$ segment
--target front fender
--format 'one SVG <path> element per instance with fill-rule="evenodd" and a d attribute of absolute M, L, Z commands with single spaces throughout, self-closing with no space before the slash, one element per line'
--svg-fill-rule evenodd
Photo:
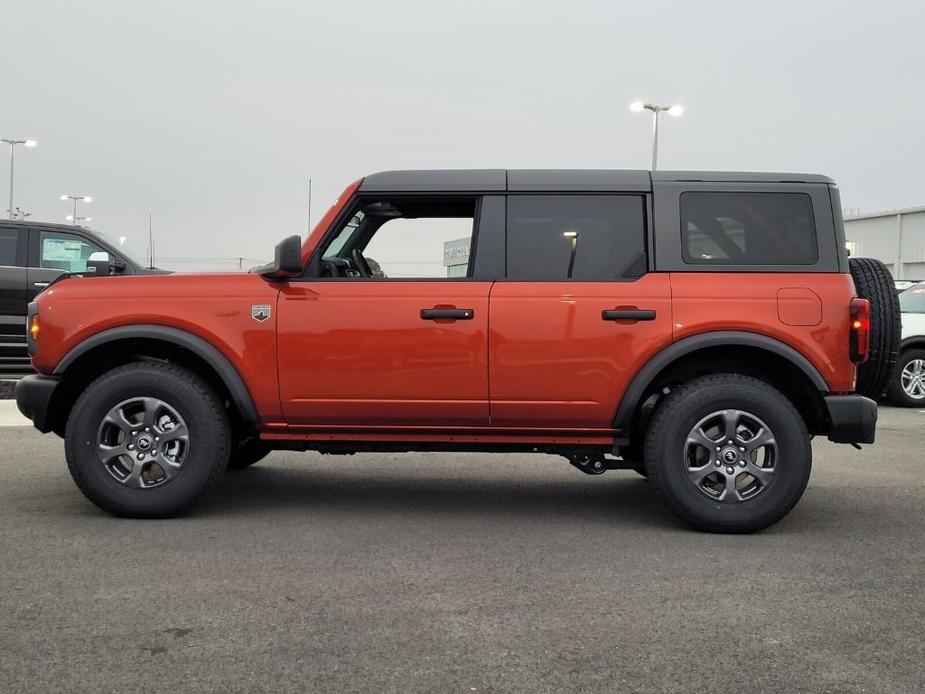
<path fill-rule="evenodd" d="M 72 364 L 81 357 L 96 348 L 115 341 L 130 339 L 153 339 L 171 343 L 191 351 L 208 363 L 217 373 L 228 390 L 243 419 L 249 422 L 258 422 L 258 416 L 254 401 L 242 377 L 227 357 L 214 346 L 202 338 L 180 329 L 154 324 L 142 324 L 110 328 L 85 339 L 74 347 L 63 357 L 54 370 L 54 375 L 63 375 Z"/>

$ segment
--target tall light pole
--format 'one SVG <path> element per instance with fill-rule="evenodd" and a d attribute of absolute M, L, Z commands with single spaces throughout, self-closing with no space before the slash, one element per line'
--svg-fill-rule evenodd
<path fill-rule="evenodd" d="M 12 221 L 14 208 L 13 203 L 14 196 L 15 148 L 18 145 L 23 145 L 28 148 L 33 148 L 37 144 L 35 140 L 25 139 L 0 138 L 0 142 L 10 145 L 10 171 L 9 194 L 9 203 L 8 218 Z"/>
<path fill-rule="evenodd" d="M 85 195 L 62 194 L 59 199 L 63 201 L 68 200 L 73 200 L 73 213 L 67 217 L 67 220 L 72 222 L 72 224 L 76 226 L 81 221 L 89 221 L 90 217 L 79 217 L 77 214 L 77 205 L 78 201 L 83 201 L 88 203 L 92 201 L 92 197 Z"/>
<path fill-rule="evenodd" d="M 653 117 L 652 159 L 651 168 L 653 171 L 657 170 L 658 136 L 659 122 L 659 117 L 660 113 L 665 112 L 673 116 L 680 116 L 683 112 L 683 108 L 681 105 L 661 106 L 637 101 L 630 104 L 630 109 L 635 112 L 640 112 L 644 110 L 652 111 Z"/>

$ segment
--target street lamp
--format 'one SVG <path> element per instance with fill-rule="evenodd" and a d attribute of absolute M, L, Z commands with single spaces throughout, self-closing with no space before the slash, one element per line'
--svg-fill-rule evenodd
<path fill-rule="evenodd" d="M 637 112 L 648 110 L 653 113 L 653 129 L 652 152 L 652 161 L 651 168 L 654 172 L 657 168 L 659 114 L 665 112 L 673 116 L 680 116 L 683 112 L 683 108 L 681 105 L 661 106 L 637 101 L 630 104 L 630 110 Z"/>
<path fill-rule="evenodd" d="M 73 214 L 67 216 L 67 220 L 72 222 L 75 226 L 81 221 L 89 221 L 90 217 L 79 217 L 77 214 L 77 205 L 78 201 L 83 201 L 88 203 L 92 201 L 92 197 L 85 195 L 62 194 L 59 199 L 63 201 L 71 199 L 73 202 Z"/>
<path fill-rule="evenodd" d="M 24 139 L 0 138 L 0 142 L 5 143 L 10 145 L 10 173 L 9 196 L 9 203 L 8 218 L 12 221 L 14 208 L 13 204 L 14 186 L 14 177 L 15 149 L 16 145 L 22 145 L 28 148 L 32 148 L 36 146 L 36 141 L 31 139 Z"/>

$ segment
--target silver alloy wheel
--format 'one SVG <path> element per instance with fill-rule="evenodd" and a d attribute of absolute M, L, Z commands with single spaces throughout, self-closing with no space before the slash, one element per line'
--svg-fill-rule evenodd
<path fill-rule="evenodd" d="M 145 489 L 160 486 L 168 482 L 178 474 L 188 454 L 190 442 L 188 429 L 183 419 L 174 408 L 160 399 L 149 397 L 136 397 L 117 404 L 104 417 L 98 431 L 97 448 L 100 461 L 111 475 L 119 482 L 129 487 Z"/>
<path fill-rule="evenodd" d="M 925 400 L 925 359 L 916 358 L 911 360 L 903 366 L 900 377 L 903 390 L 908 397 L 915 400 Z"/>
<path fill-rule="evenodd" d="M 684 444 L 683 461 L 689 480 L 700 492 L 717 501 L 728 503 L 740 503 L 753 498 L 762 492 L 773 482 L 778 465 L 778 447 L 773 432 L 765 423 L 750 413 L 736 409 L 727 409 L 714 412 L 701 419 L 691 430 Z"/>

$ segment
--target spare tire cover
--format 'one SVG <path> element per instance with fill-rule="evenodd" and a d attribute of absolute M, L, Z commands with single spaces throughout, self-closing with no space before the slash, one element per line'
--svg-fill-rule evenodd
<path fill-rule="evenodd" d="M 894 370 L 901 338 L 901 314 L 894 280 L 890 272 L 881 261 L 870 258 L 849 258 L 849 267 L 858 296 L 870 301 L 870 347 L 868 360 L 858 366 L 856 392 L 871 398 L 879 398 L 884 394 Z"/>

